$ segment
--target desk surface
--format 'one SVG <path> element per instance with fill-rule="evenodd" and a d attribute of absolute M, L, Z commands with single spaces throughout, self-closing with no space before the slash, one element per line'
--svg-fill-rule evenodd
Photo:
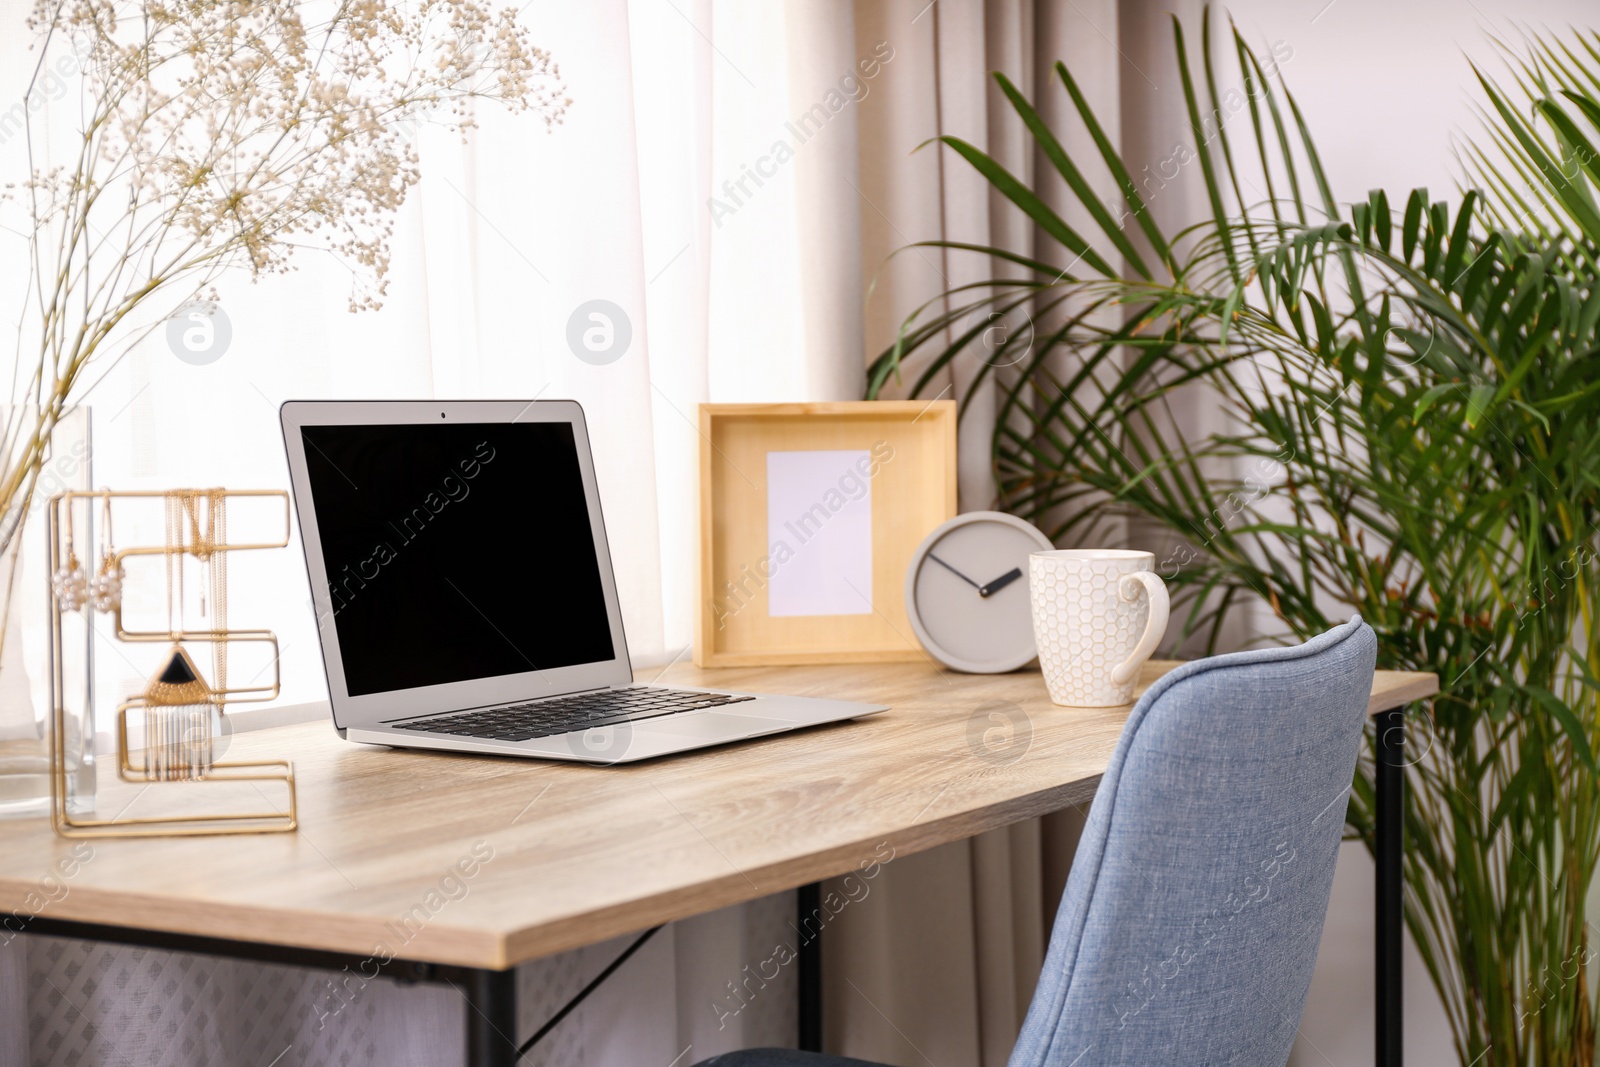
<path fill-rule="evenodd" d="M 675 666 L 661 682 L 857 699 L 893 705 L 893 711 L 868 719 L 635 765 L 608 768 L 382 749 L 342 742 L 325 722 L 277 728 L 233 736 L 228 756 L 292 756 L 299 785 L 301 829 L 295 834 L 77 842 L 55 838 L 46 819 L 0 822 L 0 910 L 36 911 L 43 916 L 352 953 L 498 968 L 754 898 L 932 847 L 1090 799 L 1122 729 L 1128 709 L 1068 709 L 1050 704 L 1037 671 L 989 677 L 951 674 L 920 664 L 704 670 Z M 1379 671 L 1369 710 L 1392 708 L 1436 692 L 1434 675 Z M 56 862 L 87 843 L 94 852 L 69 878 L 46 882 Z M 191 788 L 174 783 L 136 797 L 140 809 L 153 797 Z M 1140 690 L 1175 664 L 1151 663 L 1144 670 Z M 1006 741 L 1008 719 L 1028 741 Z"/>

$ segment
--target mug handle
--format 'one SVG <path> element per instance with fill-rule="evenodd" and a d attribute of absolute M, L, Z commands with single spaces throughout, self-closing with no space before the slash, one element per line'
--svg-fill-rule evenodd
<path fill-rule="evenodd" d="M 1132 680 L 1143 663 L 1150 658 L 1167 629 L 1170 611 L 1169 593 L 1161 579 L 1152 571 L 1123 574 L 1119 580 L 1119 597 L 1128 603 L 1137 599 L 1136 583 L 1143 586 L 1149 601 L 1149 614 L 1146 627 L 1137 645 L 1126 661 L 1112 671 L 1111 680 L 1115 685 L 1124 685 Z"/>

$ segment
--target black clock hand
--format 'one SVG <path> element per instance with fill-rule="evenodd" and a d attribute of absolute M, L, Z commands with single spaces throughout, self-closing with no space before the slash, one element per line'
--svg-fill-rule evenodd
<path fill-rule="evenodd" d="M 982 586 L 978 590 L 981 597 L 987 598 L 1004 588 L 1021 577 L 1023 573 L 1019 567 L 1014 569 Z"/>
<path fill-rule="evenodd" d="M 982 590 L 979 584 L 957 570 L 952 566 L 929 551 L 928 557 L 948 570 L 976 589 L 979 589 L 981 595 Z"/>

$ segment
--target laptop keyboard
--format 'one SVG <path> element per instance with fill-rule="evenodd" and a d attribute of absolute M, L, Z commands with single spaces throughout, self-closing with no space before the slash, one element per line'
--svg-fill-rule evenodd
<path fill-rule="evenodd" d="M 394 724 L 394 728 L 438 734 L 511 741 L 520 741 L 748 701 L 755 697 L 645 687 L 597 691 L 486 710 L 451 714 Z"/>

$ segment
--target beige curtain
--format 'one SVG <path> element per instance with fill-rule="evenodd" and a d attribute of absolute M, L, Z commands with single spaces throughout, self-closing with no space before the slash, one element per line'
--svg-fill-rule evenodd
<path fill-rule="evenodd" d="M 1075 226 L 1090 226 L 987 74 L 1002 71 L 1030 97 L 1073 154 L 1095 151 L 1052 67 L 1058 58 L 1069 65 L 1113 141 L 1120 143 L 1134 171 L 1165 158 L 1185 133 L 1182 97 L 1171 59 L 1169 11 L 1188 17 L 1199 9 L 1198 0 L 1156 5 L 1138 0 L 1076 0 L 1068 5 L 1042 0 L 860 0 L 855 9 L 857 51 L 887 38 L 897 49 L 892 67 L 859 109 L 859 187 L 866 346 L 869 359 L 890 344 L 907 314 L 942 291 L 990 276 L 995 266 L 983 257 L 937 249 L 898 250 L 917 240 L 941 239 L 1042 253 L 1054 243 L 1037 239 L 1031 223 L 948 149 L 919 145 L 935 135 L 956 135 L 984 149 L 1036 189 Z M 884 869 L 861 906 L 844 908 L 829 927 L 825 951 L 827 1051 L 900 1065 L 1004 1065 L 1029 1004 L 1085 812 L 1070 810 L 915 856 L 898 858 Z M 993 376 L 970 391 L 977 366 L 973 356 L 925 394 L 972 398 L 960 430 L 959 501 L 964 512 L 995 506 L 990 444 L 995 415 Z M 1183 184 L 1157 206 L 1164 223 L 1192 217 L 1194 191 Z M 900 390 L 915 379 L 914 363 Z"/>

